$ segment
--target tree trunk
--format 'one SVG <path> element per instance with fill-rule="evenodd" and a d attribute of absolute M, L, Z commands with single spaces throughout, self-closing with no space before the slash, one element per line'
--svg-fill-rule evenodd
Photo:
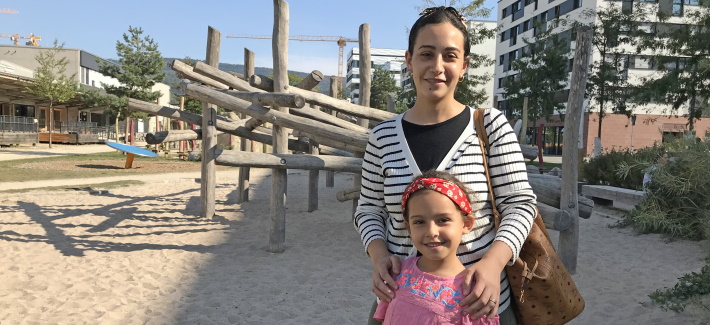
<path fill-rule="evenodd" d="M 689 108 L 689 116 L 690 114 L 689 123 L 689 131 L 693 132 L 694 128 L 694 122 L 695 116 L 694 118 L 695 112 L 696 96 L 694 92 L 691 96 Z"/>
<path fill-rule="evenodd" d="M 130 116 L 127 115 L 126 120 L 125 118 L 124 133 L 124 143 L 127 144 L 129 143 L 130 127 L 130 120 L 131 120 Z M 157 120 L 157 117 L 156 118 Z"/>
<path fill-rule="evenodd" d="M 49 147 L 51 150 L 52 146 L 52 136 L 54 124 L 54 111 L 53 104 L 50 100 L 50 107 L 49 112 L 50 110 L 49 125 Z"/>
<path fill-rule="evenodd" d="M 118 126 L 119 122 L 120 112 L 118 112 L 115 121 L 115 134 L 116 132 L 115 138 L 115 142 L 119 143 L 119 128 Z"/>
<path fill-rule="evenodd" d="M 600 104 L 600 109 L 598 125 L 598 133 L 597 137 L 600 139 L 601 139 L 602 131 L 602 123 L 604 116 L 604 102 L 603 100 Z"/>

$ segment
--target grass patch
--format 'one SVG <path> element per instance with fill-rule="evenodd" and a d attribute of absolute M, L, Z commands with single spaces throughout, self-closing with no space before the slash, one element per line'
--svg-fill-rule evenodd
<path fill-rule="evenodd" d="M 125 180 L 123 181 L 118 181 L 101 183 L 93 184 L 79 185 L 65 186 L 57 186 L 38 188 L 18 189 L 12 190 L 0 191 L 0 193 L 12 194 L 13 193 L 24 193 L 32 191 L 39 191 L 37 190 L 46 191 L 73 190 L 79 190 L 90 191 L 100 189 L 111 189 L 145 184 L 144 182 L 135 180 Z"/>
<path fill-rule="evenodd" d="M 184 171 L 200 171 L 200 162 L 178 160 L 173 158 L 136 156 L 133 165 L 139 168 L 123 169 L 126 156 L 119 152 L 102 153 L 25 159 L 4 161 L 0 162 L 0 182 L 13 182 L 47 180 L 102 177 L 164 173 Z M 43 168 L 24 168 L 20 166 L 28 164 L 38 164 Z M 92 161 L 103 161 L 101 164 L 92 164 Z M 66 167 L 73 165 L 83 166 L 75 168 Z M 146 168 L 151 165 L 156 168 Z M 110 166 L 104 164 L 110 162 Z"/>
<path fill-rule="evenodd" d="M 556 167 L 562 169 L 562 164 L 560 163 L 555 163 L 543 162 L 543 168 L 545 172 L 547 172 Z M 539 162 L 528 162 L 530 163 L 526 163 L 526 165 L 534 166 L 535 167 L 539 167 Z"/>

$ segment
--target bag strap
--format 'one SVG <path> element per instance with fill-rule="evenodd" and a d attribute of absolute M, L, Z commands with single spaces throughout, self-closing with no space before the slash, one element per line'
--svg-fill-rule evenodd
<path fill-rule="evenodd" d="M 484 169 L 486 177 L 491 205 L 493 211 L 495 228 L 497 232 L 500 224 L 501 217 L 496 207 L 495 198 L 492 188 L 488 165 L 488 155 L 490 151 L 490 145 L 487 133 L 485 129 L 484 114 L 484 109 L 476 109 L 474 112 L 474 123 L 477 135 L 483 156 Z"/>

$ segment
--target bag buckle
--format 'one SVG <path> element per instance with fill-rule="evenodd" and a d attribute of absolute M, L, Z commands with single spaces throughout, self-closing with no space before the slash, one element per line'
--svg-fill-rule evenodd
<path fill-rule="evenodd" d="M 527 263 L 523 261 L 523 271 L 522 278 L 523 276 L 523 281 L 521 286 L 520 303 L 524 303 L 524 296 L 525 288 L 526 286 L 533 277 L 538 264 L 537 260 L 535 260 L 535 263 L 532 269 L 532 270 L 527 267 Z"/>

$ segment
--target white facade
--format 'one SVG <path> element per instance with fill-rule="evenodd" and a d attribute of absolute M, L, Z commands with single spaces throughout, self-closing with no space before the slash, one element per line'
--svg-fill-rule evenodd
<path fill-rule="evenodd" d="M 371 48 L 370 50 L 372 71 L 376 65 L 392 72 L 398 87 L 401 87 L 402 80 L 401 73 L 401 66 L 405 59 L 405 50 L 395 49 L 387 49 Z M 359 47 L 353 47 L 349 54 L 347 61 L 347 71 L 344 91 L 351 102 L 358 103 L 359 97 Z"/>
<path fill-rule="evenodd" d="M 583 24 L 593 24 L 596 18 L 596 14 L 589 14 L 610 6 L 617 6 L 635 10 L 638 0 L 631 2 L 596 0 L 500 0 L 498 4 L 498 15 L 499 32 L 496 41 L 496 56 L 494 93 L 497 97 L 499 108 L 503 110 L 510 109 L 506 100 L 502 97 L 503 87 L 507 78 L 518 73 L 510 69 L 510 63 L 521 56 L 525 43 L 523 39 L 534 39 L 533 18 L 546 22 L 544 28 L 552 28 L 550 21 L 557 17 L 565 19 L 569 22 L 576 21 Z M 652 54 L 652 49 L 638 54 L 630 47 L 622 50 L 626 55 L 624 64 L 620 67 L 620 73 L 626 75 L 631 83 L 638 83 L 642 77 L 656 73 L 656 69 L 648 63 L 647 56 Z M 657 12 L 659 7 L 672 8 L 681 16 L 697 7 L 697 0 L 643 0 L 642 5 L 653 13 Z M 568 39 L 570 47 L 569 60 L 573 57 L 575 42 L 572 38 L 571 24 L 565 24 L 554 28 L 554 32 Z M 660 115 L 669 107 L 663 105 L 651 104 L 634 109 L 640 113 Z M 657 16 L 651 14 L 647 22 L 641 22 L 639 28 L 656 29 Z M 585 111 L 593 112 L 598 109 L 591 100 L 587 100 Z M 590 64 L 600 59 L 599 53 L 594 49 Z M 678 24 L 682 22 L 682 18 L 672 17 L 668 23 Z M 687 106 L 679 109 L 677 114 L 687 114 Z"/>
<path fill-rule="evenodd" d="M 495 79 L 494 77 L 496 65 L 492 64 L 493 65 L 484 66 L 474 69 L 470 67 L 467 72 L 468 75 L 477 76 L 488 74 L 491 78 L 486 84 L 478 86 L 478 88 L 482 88 L 486 90 L 487 100 L 482 104 L 481 108 L 489 108 L 494 107 L 494 93 Z M 484 40 L 483 43 L 472 46 L 471 53 L 483 54 L 491 58 L 495 58 L 496 52 L 496 38 L 489 38 L 491 39 Z M 497 23 L 493 21 L 471 20 L 466 23 L 468 29 L 470 30 L 483 27 L 487 29 L 494 29 L 497 27 Z"/>

